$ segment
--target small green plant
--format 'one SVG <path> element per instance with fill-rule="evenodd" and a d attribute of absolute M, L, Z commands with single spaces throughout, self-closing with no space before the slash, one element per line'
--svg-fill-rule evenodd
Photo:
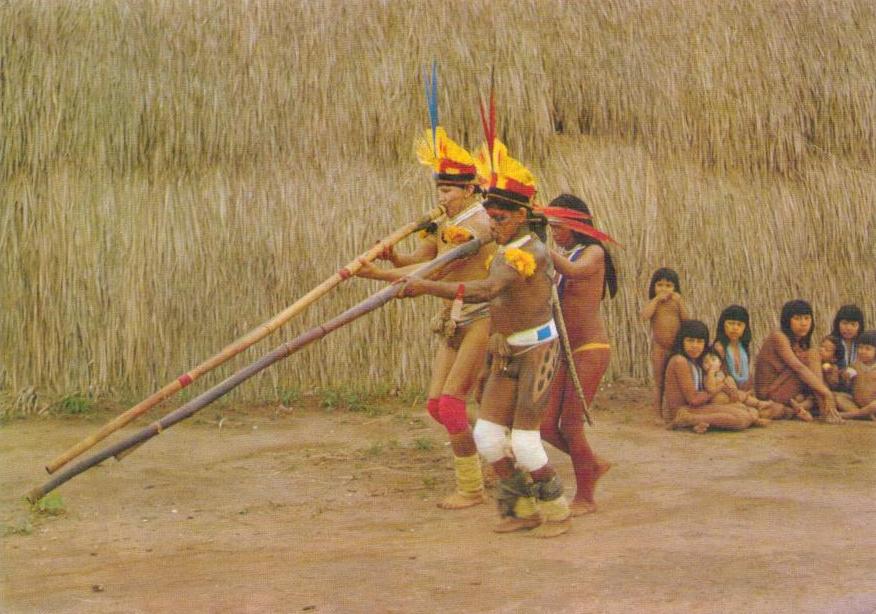
<path fill-rule="evenodd" d="M 60 494 L 56 492 L 53 492 L 41 498 L 33 505 L 32 510 L 37 513 L 44 515 L 55 516 L 65 513 L 65 508 L 63 500 Z"/>
<path fill-rule="evenodd" d="M 425 476 L 422 478 L 422 482 L 425 487 L 429 489 L 433 489 L 437 487 L 438 483 L 438 479 L 434 476 Z"/>
<path fill-rule="evenodd" d="M 30 535 L 33 531 L 33 526 L 29 518 L 25 517 L 12 524 L 4 524 L 3 531 L 3 535 Z"/>
<path fill-rule="evenodd" d="M 383 453 L 384 448 L 384 444 L 376 442 L 364 450 L 366 456 L 373 457 L 378 456 Z"/>
<path fill-rule="evenodd" d="M 302 397 L 301 390 L 297 388 L 281 389 L 279 396 L 279 400 L 281 404 L 288 407 L 299 403 Z"/>
<path fill-rule="evenodd" d="M 431 451 L 435 445 L 434 441 L 430 438 L 417 438 L 414 442 L 413 446 L 415 450 L 422 451 Z"/>
<path fill-rule="evenodd" d="M 78 394 L 72 394 L 61 399 L 56 405 L 58 413 L 70 415 L 79 415 L 88 413 L 94 408 L 94 401 L 88 397 Z"/>
<path fill-rule="evenodd" d="M 361 393 L 354 390 L 348 390 L 332 388 L 324 388 L 319 391 L 320 402 L 320 406 L 328 410 L 343 408 L 349 411 L 359 413 L 364 413 L 369 416 L 377 416 L 382 414 L 383 412 L 377 404 L 370 403 L 367 397 Z"/>
<path fill-rule="evenodd" d="M 342 401 L 341 394 L 338 390 L 331 388 L 319 389 L 320 406 L 328 410 L 332 410 L 340 406 Z"/>

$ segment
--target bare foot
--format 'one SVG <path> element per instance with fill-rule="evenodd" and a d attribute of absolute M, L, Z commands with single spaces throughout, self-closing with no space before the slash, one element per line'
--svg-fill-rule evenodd
<path fill-rule="evenodd" d="M 672 428 L 684 428 L 695 425 L 695 421 L 693 415 L 688 411 L 684 409 L 679 409 L 675 416 L 675 417 L 671 424 Z"/>
<path fill-rule="evenodd" d="M 456 492 L 442 499 L 437 505 L 440 509 L 453 510 L 463 509 L 481 504 L 485 502 L 485 496 L 483 492 L 472 494 L 467 494 Z"/>
<path fill-rule="evenodd" d="M 497 533 L 508 533 L 522 530 L 533 529 L 542 524 L 541 516 L 537 515 L 526 518 L 519 518 L 512 516 L 503 517 L 493 528 L 493 531 Z"/>
<path fill-rule="evenodd" d="M 588 514 L 597 512 L 597 506 L 595 502 L 583 500 L 573 500 L 569 505 L 570 512 L 572 517 L 582 516 Z"/>
<path fill-rule="evenodd" d="M 802 407 L 795 406 L 795 417 L 805 422 L 812 422 L 814 419 L 810 412 Z M 792 399 L 791 404 L 795 403 Z M 839 419 L 839 416 L 836 417 Z"/>
<path fill-rule="evenodd" d="M 764 418 L 758 418 L 753 421 L 752 426 L 764 427 L 768 426 L 771 422 L 771 420 Z"/>
<path fill-rule="evenodd" d="M 546 521 L 530 531 L 529 535 L 534 537 L 543 538 L 549 538 L 558 536 L 568 532 L 571 527 L 571 519 L 567 517 L 566 519 L 558 521 Z"/>
<path fill-rule="evenodd" d="M 696 434 L 701 434 L 705 433 L 708 429 L 710 425 L 704 422 L 699 422 L 692 427 L 693 432 L 698 433 Z"/>
<path fill-rule="evenodd" d="M 843 422 L 843 418 L 834 410 L 833 412 L 825 412 L 823 419 L 826 423 L 831 424 L 839 424 Z M 810 413 L 810 422 L 812 417 Z"/>

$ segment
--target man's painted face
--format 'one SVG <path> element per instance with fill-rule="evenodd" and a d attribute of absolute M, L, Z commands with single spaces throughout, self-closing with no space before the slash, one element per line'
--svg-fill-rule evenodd
<path fill-rule="evenodd" d="M 840 320 L 839 327 L 840 336 L 846 341 L 850 341 L 857 337 L 857 336 L 860 331 L 860 323 L 855 320 Z"/>
<path fill-rule="evenodd" d="M 728 319 L 724 321 L 724 332 L 728 340 L 732 342 L 739 341 L 744 333 L 746 328 L 745 322 L 737 320 Z"/>
<path fill-rule="evenodd" d="M 876 346 L 871 345 L 867 344 L 860 344 L 857 350 L 857 355 L 859 360 L 864 363 L 869 365 L 876 361 Z"/>
<path fill-rule="evenodd" d="M 812 325 L 812 316 L 809 314 L 799 314 L 797 315 L 793 315 L 790 319 L 790 328 L 795 337 L 800 338 L 805 337 L 810 332 Z"/>
<path fill-rule="evenodd" d="M 702 338 L 694 337 L 685 337 L 683 340 L 683 351 L 690 359 L 695 360 L 702 354 L 705 348 L 705 342 Z"/>
<path fill-rule="evenodd" d="M 661 279 L 656 282 L 654 286 L 655 292 L 658 295 L 666 293 L 670 293 L 675 291 L 675 286 L 673 282 L 669 280 L 665 279 Z"/>
<path fill-rule="evenodd" d="M 491 219 L 491 230 L 493 238 L 498 244 L 503 245 L 511 241 L 516 235 L 519 227 L 525 218 L 519 211 L 511 211 L 496 207 L 488 207 L 487 212 Z"/>

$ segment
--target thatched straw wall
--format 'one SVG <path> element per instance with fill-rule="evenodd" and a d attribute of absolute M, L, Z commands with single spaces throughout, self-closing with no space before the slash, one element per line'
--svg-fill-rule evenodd
<path fill-rule="evenodd" d="M 780 304 L 799 295 L 814 302 L 820 333 L 839 304 L 856 301 L 873 321 L 876 195 L 876 9 L 871 2 L 650 2 L 457 2 L 435 6 L 417 2 L 218 3 L 204 2 L 8 3 L 0 6 L 0 327 L 0 386 L 12 397 L 32 385 L 46 398 L 75 391 L 141 397 L 288 305 L 382 235 L 431 205 L 429 175 L 413 161 L 411 139 L 427 123 L 419 73 L 435 58 L 440 59 L 443 124 L 470 147 L 480 142 L 477 97 L 495 66 L 501 134 L 514 153 L 538 171 L 545 199 L 570 189 L 590 202 L 599 224 L 625 244 L 615 252 L 621 276 L 620 295 L 605 307 L 616 349 L 610 375 L 647 376 L 647 330 L 637 319 L 650 271 L 665 264 L 680 271 L 691 310 L 712 325 L 724 304 L 739 301 L 752 308 L 757 337 L 774 325 Z M 435 303 L 424 300 L 391 305 L 283 364 L 247 387 L 247 396 L 270 395 L 281 389 L 326 386 L 422 387 L 429 363 L 425 329 Z M 354 280 L 233 364 L 240 365 L 313 323 L 330 317 L 378 287 Z"/>

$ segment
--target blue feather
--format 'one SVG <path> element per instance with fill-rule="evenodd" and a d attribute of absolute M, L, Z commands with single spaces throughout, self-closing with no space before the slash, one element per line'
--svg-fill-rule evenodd
<path fill-rule="evenodd" d="M 433 147 L 435 156 L 437 157 L 437 128 L 439 124 L 438 108 L 437 79 L 437 62 L 433 60 L 431 79 L 431 88 L 427 76 L 426 81 L 426 95 L 432 133 L 433 139 Z"/>

